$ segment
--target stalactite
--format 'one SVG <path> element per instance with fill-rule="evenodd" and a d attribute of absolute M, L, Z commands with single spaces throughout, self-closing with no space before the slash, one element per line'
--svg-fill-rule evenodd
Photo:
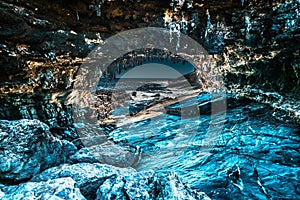
<path fill-rule="evenodd" d="M 182 30 L 182 32 L 186 34 L 188 30 L 188 22 L 189 21 L 185 20 L 185 12 L 181 12 L 181 17 L 180 26 Z"/>
<path fill-rule="evenodd" d="M 211 24 L 209 10 L 206 11 L 207 17 L 207 24 L 205 32 L 205 39 L 208 40 L 207 37 L 210 30 Z"/>
<path fill-rule="evenodd" d="M 168 28 L 169 28 L 169 38 L 170 44 L 173 40 L 173 34 L 175 34 L 177 38 L 176 45 L 177 50 L 180 46 L 180 33 L 182 32 L 186 34 L 190 28 L 191 26 L 191 30 L 194 30 L 197 24 L 198 19 L 194 19 L 198 16 L 197 15 L 193 15 L 193 17 L 190 17 L 190 20 L 187 20 L 185 16 L 185 12 L 181 11 L 184 6 L 188 9 L 194 8 L 193 7 L 193 1 L 191 0 L 185 1 L 187 0 L 173 0 L 170 4 L 171 10 L 167 9 L 165 12 L 164 21 L 164 26 Z"/>
<path fill-rule="evenodd" d="M 245 26 L 246 30 L 245 28 L 246 32 L 245 30 L 245 37 L 247 41 L 249 38 L 249 34 L 251 27 L 250 17 L 247 15 L 245 17 Z"/>

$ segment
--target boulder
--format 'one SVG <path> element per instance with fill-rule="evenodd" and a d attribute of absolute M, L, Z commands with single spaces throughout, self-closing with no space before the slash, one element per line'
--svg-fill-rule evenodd
<path fill-rule="evenodd" d="M 13 121 L 0 120 L 0 179 L 2 183 L 8 184 L 28 180 L 34 175 L 46 169 L 60 164 L 66 162 L 70 155 L 74 154 L 77 149 L 72 143 L 64 140 L 60 140 L 50 133 L 49 128 L 47 125 L 37 120 L 30 120 L 25 119 Z"/>
<path fill-rule="evenodd" d="M 59 178 L 66 177 L 70 177 L 76 181 L 77 188 L 80 188 L 81 193 L 88 199 L 94 199 L 96 195 L 96 192 L 99 186 L 103 184 L 106 180 L 119 174 L 127 175 L 136 172 L 132 169 L 124 169 L 115 167 L 108 165 L 96 163 L 93 164 L 89 163 L 78 163 L 73 165 L 69 164 L 66 164 L 48 169 L 44 171 L 40 174 L 32 178 L 31 181 L 42 181 L 53 180 Z"/>
<path fill-rule="evenodd" d="M 53 199 L 75 200 L 73 199 L 80 200 L 85 200 L 84 196 L 80 192 L 79 188 L 76 187 L 76 182 L 72 178 L 66 177 L 68 178 L 62 178 L 41 182 L 31 182 L 23 183 L 19 185 L 15 186 L 8 186 L 3 189 L 5 193 L 0 192 L 0 196 L 2 200 L 12 200 L 35 199 Z"/>
<path fill-rule="evenodd" d="M 76 181 L 76 185 L 80 190 L 86 199 L 99 199 L 103 200 L 108 199 L 164 199 L 205 199 L 203 200 L 209 199 L 204 193 L 193 191 L 187 185 L 183 184 L 176 174 L 172 173 L 162 174 L 156 173 L 152 171 L 146 172 L 141 172 L 137 173 L 133 168 L 120 168 L 98 163 L 78 163 L 76 164 L 66 164 L 48 169 L 32 178 L 30 181 L 39 182 L 54 180 L 61 178 L 69 177 Z"/>
<path fill-rule="evenodd" d="M 152 200 L 150 199 L 165 200 L 169 200 L 178 199 L 176 200 L 194 199 L 209 200 L 210 198 L 204 193 L 191 190 L 187 185 L 183 184 L 175 173 L 161 174 L 151 171 L 147 172 L 143 172 L 137 173 L 133 175 L 127 176 L 122 176 L 112 177 L 108 179 L 101 185 L 97 191 L 97 200 L 101 200 L 118 199 L 122 200 L 131 199 L 129 200 L 135 199 Z"/>

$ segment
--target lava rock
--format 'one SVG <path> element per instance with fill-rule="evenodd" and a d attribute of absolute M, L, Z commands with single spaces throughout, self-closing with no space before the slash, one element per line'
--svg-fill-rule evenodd
<path fill-rule="evenodd" d="M 19 185 L 15 186 L 8 186 L 3 189 L 4 193 L 1 194 L 0 190 L 0 198 L 3 200 L 11 200 L 34 199 L 62 199 L 69 200 L 73 199 L 80 200 L 85 200 L 84 196 L 80 192 L 79 188 L 76 187 L 76 182 L 72 178 L 66 177 L 68 178 L 61 178 L 47 181 L 43 182 L 31 182 L 23 183 Z"/>
<path fill-rule="evenodd" d="M 0 120 L 0 178 L 3 183 L 7 184 L 14 183 L 26 180 L 30 178 L 34 175 L 46 169 L 60 164 L 66 162 L 70 155 L 74 154 L 77 149 L 73 144 L 67 141 L 58 139 L 50 133 L 49 128 L 47 125 L 37 120 L 30 120 L 25 119 L 13 121 Z"/>
<path fill-rule="evenodd" d="M 168 175 L 154 173 L 153 170 L 149 172 L 142 172 L 129 176 L 123 176 L 113 177 L 107 180 L 101 185 L 97 191 L 97 200 L 101 200 L 118 199 L 122 200 L 129 199 L 145 199 L 143 200 L 158 199 L 171 200 L 175 199 L 179 200 L 188 199 L 196 199 L 209 200 L 210 198 L 203 193 L 194 191 L 180 181 L 176 174 L 172 173 L 166 174 Z"/>

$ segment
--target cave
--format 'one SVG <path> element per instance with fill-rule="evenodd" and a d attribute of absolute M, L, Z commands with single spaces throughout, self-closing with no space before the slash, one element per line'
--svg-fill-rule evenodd
<path fill-rule="evenodd" d="M 0 199 L 95 199 L 99 200 L 114 199 L 217 199 L 300 199 L 299 173 L 300 169 L 300 27 L 299 0 L 144 0 L 1 0 L 0 8 Z"/>

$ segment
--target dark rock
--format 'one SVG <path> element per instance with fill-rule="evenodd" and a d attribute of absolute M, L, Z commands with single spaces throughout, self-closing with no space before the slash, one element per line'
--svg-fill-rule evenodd
<path fill-rule="evenodd" d="M 209 200 L 210 198 L 202 192 L 197 192 L 192 190 L 187 186 L 182 183 L 179 179 L 176 174 L 172 173 L 166 174 L 159 174 L 152 172 L 142 172 L 129 176 L 121 176 L 113 177 L 107 180 L 101 185 L 97 191 L 97 200 L 103 200 L 118 199 L 122 200 L 129 199 L 142 199 L 146 200 L 157 199 L 171 200 L 176 199 L 180 200 L 191 199 L 196 199 Z"/>
<path fill-rule="evenodd" d="M 71 86 L 75 72 L 82 62 L 81 58 L 85 57 L 94 47 L 102 41 L 103 35 L 110 36 L 117 32 L 131 28 L 150 26 L 163 26 L 163 15 L 166 10 L 171 8 L 168 3 L 150 0 L 138 2 L 127 1 L 120 4 L 112 2 L 101 7 L 103 13 L 102 17 L 96 17 L 94 12 L 88 9 L 91 2 L 82 0 L 66 3 L 61 1 L 55 2 L 43 1 L 43 3 L 34 1 L 26 2 L 16 2 L 7 0 L 0 3 L 1 13 L 0 21 L 2 25 L 0 51 L 1 84 L 0 88 L 4 95 L 1 99 L 6 106 L 0 113 L 0 119 L 17 119 L 26 118 L 33 119 L 29 112 L 29 116 L 25 116 L 19 111 L 31 110 L 31 106 L 24 104 L 25 109 L 21 109 L 21 105 L 11 105 L 19 102 L 12 100 L 8 103 L 6 95 L 16 95 L 13 99 L 23 97 L 23 90 L 29 93 L 44 91 L 48 95 L 58 91 L 62 93 Z M 181 11 L 194 21 L 195 27 L 186 33 L 195 39 L 206 47 L 208 52 L 214 53 L 219 66 L 228 72 L 225 78 L 229 84 L 239 84 L 243 86 L 249 84 L 284 91 L 298 91 L 299 85 L 299 18 L 299 1 L 289 1 L 283 2 L 278 0 L 269 5 L 249 1 L 243 5 L 238 1 L 221 1 L 205 2 L 201 5 L 194 3 L 192 8 L 187 9 L 187 0 Z M 48 116 L 47 108 L 42 108 L 37 114 L 36 118 L 48 124 L 51 128 L 64 121 L 62 126 L 70 126 L 71 122 L 66 118 L 59 121 L 56 108 L 52 110 L 54 116 Z M 111 13 L 116 10 L 121 10 L 122 17 L 111 17 Z M 133 113 L 144 107 L 142 105 L 132 106 Z M 64 98 L 56 100 L 64 105 Z M 149 23 L 141 22 L 144 18 L 148 19 Z M 181 17 L 181 13 L 176 11 L 176 16 Z M 135 20 L 124 16 L 134 16 Z M 44 104 L 49 104 L 47 100 L 43 99 Z M 117 29 L 114 25 L 122 26 Z M 145 12 L 139 8 L 146 8 Z M 38 110 L 43 106 L 38 105 Z"/>
<path fill-rule="evenodd" d="M 203 93 L 205 92 L 201 93 L 196 97 L 187 99 L 181 102 L 166 106 L 165 109 L 167 114 L 186 117 L 193 117 L 201 115 L 206 115 L 211 114 L 212 110 L 212 103 L 211 95 L 208 93 Z M 222 101 L 224 99 L 220 99 L 216 100 L 213 101 L 215 101 L 214 103 L 218 102 L 217 103 Z"/>
<path fill-rule="evenodd" d="M 3 18 L 1 19 L 7 23 L 3 24 L 3 28 L 0 34 L 0 37 L 10 37 L 14 35 L 17 35 L 25 31 L 28 27 L 26 24 L 22 23 L 22 18 L 15 15 L 9 12 L 4 9 L 1 9 L 1 12 L 0 17 Z"/>
<path fill-rule="evenodd" d="M 35 199 L 56 199 L 75 200 L 73 199 L 80 200 L 85 200 L 84 196 L 80 192 L 79 188 L 77 188 L 76 182 L 72 178 L 66 177 L 68 178 L 60 178 L 52 180 L 47 181 L 35 182 L 29 182 L 20 184 L 16 186 L 8 186 L 3 188 L 3 194 L 0 189 L 0 198 L 3 200 L 12 200 Z"/>
<path fill-rule="evenodd" d="M 0 177 L 2 183 L 12 183 L 26 180 L 46 169 L 60 164 L 66 162 L 70 155 L 74 154 L 77 148 L 71 143 L 67 141 L 58 139 L 51 134 L 47 125 L 37 120 L 25 120 L 13 121 L 0 120 L 0 172 L 1 170 Z"/>

